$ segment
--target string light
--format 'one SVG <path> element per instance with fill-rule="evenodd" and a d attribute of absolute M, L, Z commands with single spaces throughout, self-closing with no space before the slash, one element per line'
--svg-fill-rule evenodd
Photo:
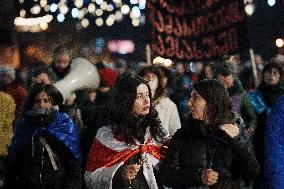
<path fill-rule="evenodd" d="M 57 4 L 54 3 L 50 5 L 50 10 L 51 12 L 55 12 L 56 11 L 58 7 Z"/>
<path fill-rule="evenodd" d="M 121 12 L 124 14 L 128 14 L 130 10 L 129 6 L 127 5 L 123 5 L 121 8 Z"/>
<path fill-rule="evenodd" d="M 112 4 L 109 4 L 107 7 L 107 11 L 111 12 L 111 10 L 112 12 L 114 8 Z"/>
<path fill-rule="evenodd" d="M 103 0 L 96 0 L 96 3 L 99 5 L 103 3 Z"/>
<path fill-rule="evenodd" d="M 41 7 L 45 7 L 47 4 L 47 0 L 40 0 L 40 5 Z"/>
<path fill-rule="evenodd" d="M 103 13 L 104 12 L 100 9 L 97 9 L 95 13 L 96 13 L 97 16 L 101 16 Z"/>
<path fill-rule="evenodd" d="M 45 12 L 49 12 L 50 10 L 50 5 L 46 5 L 44 8 Z"/>
<path fill-rule="evenodd" d="M 60 5 L 59 9 L 62 14 L 68 14 L 66 13 L 70 10 L 68 8 L 65 4 L 61 6 Z"/>
<path fill-rule="evenodd" d="M 103 24 L 104 23 L 102 18 L 97 18 L 95 22 L 97 26 L 102 26 Z"/>
<path fill-rule="evenodd" d="M 85 18 L 81 21 L 81 23 L 82 27 L 87 28 L 89 25 L 89 20 Z"/>
<path fill-rule="evenodd" d="M 103 11 L 107 9 L 108 4 L 104 1 L 100 4 L 100 7 Z"/>
<path fill-rule="evenodd" d="M 26 13 L 27 12 L 23 9 L 21 9 L 20 12 L 20 17 L 25 17 Z"/>
<path fill-rule="evenodd" d="M 82 10 L 83 14 L 85 15 L 89 13 L 88 8 L 84 7 Z"/>
<path fill-rule="evenodd" d="M 113 1 L 116 5 L 117 3 L 121 3 L 121 0 L 113 0 Z"/>
<path fill-rule="evenodd" d="M 81 21 L 77 22 L 76 28 L 87 28 L 90 23 L 89 19 L 92 19 L 88 16 L 94 17 L 96 26 L 100 26 L 106 24 L 106 26 L 112 26 L 116 22 L 122 21 L 124 17 L 129 16 L 134 27 L 145 24 L 145 14 L 140 11 L 146 8 L 146 0 L 129 0 L 127 4 L 121 0 L 112 0 L 112 2 L 104 0 L 91 0 L 87 1 L 81 0 L 73 0 L 73 5 L 70 4 L 70 1 L 64 0 L 59 0 L 55 3 L 48 4 L 49 0 L 33 0 L 34 3 L 30 9 L 26 10 L 23 5 L 19 5 L 20 9 L 18 15 L 23 18 L 30 16 L 29 12 L 34 15 L 39 15 L 40 17 L 43 13 L 54 15 L 57 19 L 58 22 L 63 22 L 68 15 L 72 16 L 72 18 L 80 20 Z M 45 31 L 48 27 L 48 23 L 43 23 L 37 27 Z M 18 0 L 19 4 L 23 4 L 26 0 Z"/>
<path fill-rule="evenodd" d="M 282 39 L 276 39 L 276 46 L 280 48 L 284 46 L 284 43 Z"/>
<path fill-rule="evenodd" d="M 80 20 L 84 18 L 84 14 L 83 10 L 79 10 L 78 19 L 80 19 Z"/>
<path fill-rule="evenodd" d="M 132 25 L 135 27 L 139 26 L 139 20 L 137 19 L 133 19 L 132 21 Z"/>
<path fill-rule="evenodd" d="M 30 9 L 30 12 L 33 14 L 39 14 L 41 10 L 41 7 L 38 5 L 36 5 L 34 6 Z"/>
<path fill-rule="evenodd" d="M 48 28 L 48 24 L 45 22 L 43 22 L 39 24 L 42 30 L 47 30 Z"/>
<path fill-rule="evenodd" d="M 142 10 L 146 8 L 146 0 L 140 0 L 139 3 L 139 8 Z"/>
<path fill-rule="evenodd" d="M 245 10 L 246 14 L 250 16 L 254 13 L 255 7 L 253 4 L 246 4 L 245 6 Z"/>
<path fill-rule="evenodd" d="M 71 11 L 71 14 L 73 18 L 77 18 L 79 15 L 79 10 L 77 8 L 73 8 Z"/>
<path fill-rule="evenodd" d="M 16 17 L 14 21 L 14 23 L 16 27 L 19 31 L 23 31 L 38 32 L 42 30 L 46 30 L 48 27 L 48 23 L 49 23 L 53 20 L 53 16 L 48 14 L 42 17 L 32 18 L 28 18 Z"/>
<path fill-rule="evenodd" d="M 82 1 L 84 0 L 75 0 L 74 5 L 79 9 L 82 7 L 84 2 Z"/>
<path fill-rule="evenodd" d="M 96 7 L 94 3 L 91 3 L 88 5 L 88 9 L 89 13 L 94 13 L 96 9 Z"/>
<path fill-rule="evenodd" d="M 106 25 L 108 26 L 112 26 L 113 25 L 115 20 L 115 16 L 113 15 L 109 15 L 109 16 L 106 20 Z"/>
<path fill-rule="evenodd" d="M 274 6 L 276 4 L 276 0 L 268 0 L 267 2 L 269 6 Z"/>
<path fill-rule="evenodd" d="M 135 18 L 139 18 L 141 15 L 140 9 L 136 6 L 134 6 L 131 11 L 130 15 L 131 19 L 132 17 Z"/>
<path fill-rule="evenodd" d="M 115 14 L 115 17 L 117 21 L 121 21 L 123 19 L 123 15 L 121 11 L 117 11 Z"/>
<path fill-rule="evenodd" d="M 65 18 L 64 14 L 61 13 L 57 15 L 57 18 L 58 22 L 62 22 L 66 19 Z"/>
<path fill-rule="evenodd" d="M 140 2 L 137 0 L 130 0 L 130 3 L 133 4 L 138 4 Z"/>

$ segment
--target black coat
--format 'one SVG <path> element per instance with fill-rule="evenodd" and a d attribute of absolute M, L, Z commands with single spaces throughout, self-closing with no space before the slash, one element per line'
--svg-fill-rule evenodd
<path fill-rule="evenodd" d="M 81 141 L 81 147 L 83 158 L 83 162 L 84 168 L 88 157 L 91 146 L 97 133 L 98 129 L 108 124 L 107 120 L 108 114 L 108 109 L 109 107 L 105 105 L 97 105 L 93 103 L 93 104 L 86 105 L 82 107 L 82 117 L 83 121 L 86 126 L 86 131 L 82 134 Z"/>
<path fill-rule="evenodd" d="M 176 189 L 182 189 L 186 188 L 204 186 L 201 181 L 200 175 L 202 169 L 211 169 L 219 173 L 218 183 L 210 187 L 215 189 L 228 189 L 239 188 L 239 181 L 242 177 L 245 180 L 249 180 L 257 176 L 259 170 L 259 166 L 256 160 L 250 144 L 247 139 L 247 135 L 242 131 L 239 137 L 232 139 L 222 130 L 215 126 L 205 127 L 203 123 L 198 121 L 192 120 L 189 124 L 176 132 L 171 141 L 165 160 L 161 163 L 159 172 L 162 183 L 166 186 Z M 242 125 L 240 128 L 244 128 Z"/>
<path fill-rule="evenodd" d="M 51 159 L 47 151 L 47 149 L 39 139 L 40 138 L 35 138 L 26 145 L 21 148 L 17 155 L 10 164 L 8 168 L 5 186 L 3 187 L 6 189 L 27 189 L 25 188 L 34 189 L 80 189 L 82 186 L 83 177 L 82 179 L 82 171 L 80 163 L 65 145 L 50 134 L 46 134 L 42 136 L 53 152 L 54 156 L 54 161 L 57 167 L 56 171 L 51 163 Z"/>
<path fill-rule="evenodd" d="M 137 174 L 137 176 L 131 181 L 131 185 L 130 183 L 128 183 L 122 179 L 122 171 L 126 165 L 139 164 L 140 156 L 141 155 L 137 154 L 132 157 L 123 165 L 117 170 L 113 178 L 112 183 L 112 188 L 115 189 L 130 189 L 128 188 L 135 189 L 149 189 L 149 187 L 146 180 L 144 175 L 143 174 L 143 167 L 141 167 L 141 168 Z M 154 168 L 154 173 L 158 188 L 160 189 L 164 189 L 163 185 L 162 184 L 157 176 L 158 175 L 158 171 L 155 169 Z M 143 139 L 142 139 L 138 142 L 142 143 Z"/>

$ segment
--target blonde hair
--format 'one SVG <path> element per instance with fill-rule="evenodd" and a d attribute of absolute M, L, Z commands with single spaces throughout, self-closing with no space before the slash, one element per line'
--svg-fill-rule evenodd
<path fill-rule="evenodd" d="M 15 113 L 16 105 L 14 100 L 13 97 L 6 93 L 2 92 L 0 92 L 0 113 L 1 111 L 0 118 L 0 136 L 1 140 L 0 145 L 0 156 L 7 156 L 8 152 L 8 146 L 10 145 L 13 133 L 13 122 L 15 118 Z"/>

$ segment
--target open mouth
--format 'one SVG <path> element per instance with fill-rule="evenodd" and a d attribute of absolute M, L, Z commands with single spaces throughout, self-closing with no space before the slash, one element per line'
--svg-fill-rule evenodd
<path fill-rule="evenodd" d="M 149 110 L 150 106 L 146 106 L 142 109 L 146 111 Z"/>

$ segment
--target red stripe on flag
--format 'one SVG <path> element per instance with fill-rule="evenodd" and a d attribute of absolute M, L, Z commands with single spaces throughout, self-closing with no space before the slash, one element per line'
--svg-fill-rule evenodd
<path fill-rule="evenodd" d="M 130 149 L 125 150 L 118 152 L 109 148 L 108 148 L 101 143 L 100 143 L 96 138 L 94 143 L 93 143 L 89 154 L 87 166 L 86 170 L 90 172 L 94 171 L 99 168 L 102 167 L 109 167 L 115 164 L 119 163 L 123 161 L 126 161 L 133 156 L 139 152 L 139 149 L 132 150 Z"/>

